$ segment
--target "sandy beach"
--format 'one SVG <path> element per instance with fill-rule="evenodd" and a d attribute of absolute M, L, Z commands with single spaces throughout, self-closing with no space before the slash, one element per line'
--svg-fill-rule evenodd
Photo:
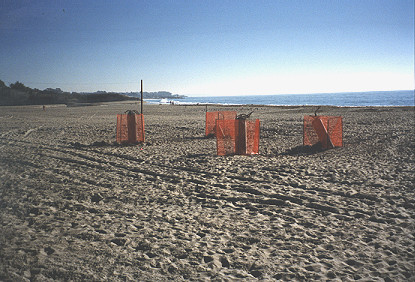
<path fill-rule="evenodd" d="M 246 280 L 414 281 L 415 277 L 415 188 L 415 146 L 414 107 L 321 107 L 319 114 L 343 116 L 343 147 L 321 152 L 309 152 L 302 147 L 303 115 L 313 115 L 316 107 L 298 106 L 247 106 L 239 107 L 209 106 L 208 111 L 235 110 L 239 113 L 254 112 L 251 117 L 261 119 L 260 154 L 253 156 L 217 156 L 215 138 L 205 139 L 205 106 L 144 105 L 146 143 L 138 146 L 120 146 L 115 144 L 116 115 L 140 106 L 134 102 L 114 103 L 83 107 L 47 106 L 45 111 L 39 106 L 0 107 L 0 280 L 5 281 L 100 280 L 121 281 L 214 280 L 223 281 Z"/>

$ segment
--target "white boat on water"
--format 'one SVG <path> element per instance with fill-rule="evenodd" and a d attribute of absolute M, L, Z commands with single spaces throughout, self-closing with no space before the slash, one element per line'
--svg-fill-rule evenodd
<path fill-rule="evenodd" d="M 168 105 L 172 104 L 172 101 L 169 100 L 165 98 L 164 98 L 160 100 L 159 105 Z"/>

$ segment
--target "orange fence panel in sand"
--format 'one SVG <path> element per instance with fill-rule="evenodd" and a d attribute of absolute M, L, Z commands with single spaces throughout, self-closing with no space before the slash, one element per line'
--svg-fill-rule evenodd
<path fill-rule="evenodd" d="M 144 118 L 142 114 L 117 114 L 117 126 L 116 139 L 117 143 L 122 144 L 135 144 L 140 142 L 144 142 Z"/>
<path fill-rule="evenodd" d="M 258 118 L 254 121 L 248 120 L 242 120 L 236 119 L 234 120 L 216 120 L 216 126 L 215 128 L 216 132 L 217 154 L 222 156 L 227 155 L 250 155 L 259 153 L 260 122 Z"/>
<path fill-rule="evenodd" d="M 342 133 L 343 129 L 342 124 L 342 116 L 304 116 L 303 135 L 303 144 L 304 146 L 308 145 L 311 146 L 316 144 L 320 141 L 322 148 L 326 149 L 343 146 L 342 137 Z"/>
<path fill-rule="evenodd" d="M 213 135 L 215 134 L 215 130 L 216 120 L 232 120 L 236 119 L 237 114 L 236 111 L 217 111 L 213 112 L 206 112 L 206 121 L 205 136 Z"/>

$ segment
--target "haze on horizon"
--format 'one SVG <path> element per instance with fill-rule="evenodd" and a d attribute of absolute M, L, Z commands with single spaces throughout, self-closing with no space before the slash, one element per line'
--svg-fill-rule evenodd
<path fill-rule="evenodd" d="M 141 78 L 146 92 L 165 90 L 177 94 L 192 96 L 268 95 L 276 94 L 369 91 L 414 90 L 414 0 L 310 1 L 235 1 L 183 1 L 75 1 L 17 1 L 5 0 L 0 2 L 0 79 L 7 84 L 19 81 L 30 87 L 41 89 L 59 87 L 66 91 L 88 92 L 101 90 L 119 92 L 139 92 Z"/>

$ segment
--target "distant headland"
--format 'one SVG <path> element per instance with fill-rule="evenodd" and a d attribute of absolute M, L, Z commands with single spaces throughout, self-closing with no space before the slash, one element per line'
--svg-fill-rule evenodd
<path fill-rule="evenodd" d="M 106 102 L 117 101 L 136 100 L 141 97 L 141 92 L 108 92 L 104 91 L 88 92 L 67 92 L 60 89 L 62 88 L 47 88 L 43 90 L 28 87 L 18 81 L 7 86 L 1 79 L 0 81 L 0 106 L 15 105 L 36 105 L 59 104 L 64 104 L 69 105 L 73 104 Z M 187 96 L 175 94 L 165 91 L 160 91 L 156 92 L 143 92 L 143 99 L 161 99 L 165 98 L 170 99 L 181 99 Z"/>

